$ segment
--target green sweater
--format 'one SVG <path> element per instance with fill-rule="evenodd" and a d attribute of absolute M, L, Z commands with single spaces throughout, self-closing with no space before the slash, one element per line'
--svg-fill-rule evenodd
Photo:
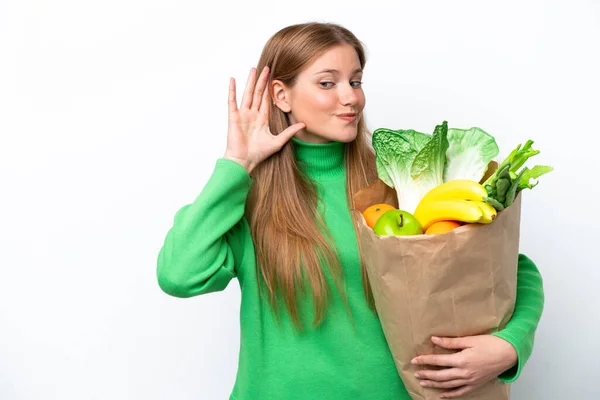
<path fill-rule="evenodd" d="M 254 248 L 244 210 L 252 179 L 241 165 L 226 159 L 218 159 L 211 177 L 194 202 L 183 207 L 175 215 L 173 225 L 167 234 L 157 260 L 158 283 L 164 292 L 175 297 L 190 297 L 223 290 L 233 278 L 237 278 L 241 291 L 239 360 L 236 379 L 230 399 L 241 400 L 283 399 L 288 400 L 311 400 L 317 398 L 332 400 L 411 400 L 399 377 L 377 316 L 369 309 L 364 297 L 356 238 L 346 198 L 346 181 L 343 143 L 311 144 L 293 138 L 296 155 L 300 167 L 318 184 L 319 208 L 330 231 L 340 256 L 352 320 L 338 294 L 332 295 L 325 321 L 315 329 L 310 325 L 301 333 L 295 331 L 290 318 L 282 313 L 283 326 L 279 325 L 266 299 L 259 297 Z M 521 254 L 519 259 L 517 303 L 514 315 L 506 328 L 497 334 L 512 344 L 518 352 L 519 365 L 502 375 L 501 380 L 514 381 L 532 352 L 534 333 L 541 315 L 544 299 L 541 276 L 533 262 Z M 310 307 L 304 307 L 309 314 L 305 321 L 311 321 Z"/>

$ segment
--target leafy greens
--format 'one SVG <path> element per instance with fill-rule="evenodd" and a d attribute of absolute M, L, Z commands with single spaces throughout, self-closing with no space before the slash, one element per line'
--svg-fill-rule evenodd
<path fill-rule="evenodd" d="M 432 189 L 441 184 L 452 180 L 463 179 L 481 182 L 486 174 L 489 165 L 500 152 L 494 137 L 477 127 L 466 129 L 449 128 L 446 120 L 441 125 L 437 125 L 432 135 L 412 130 L 395 130 L 380 128 L 373 132 L 372 143 L 376 153 L 376 163 L 378 176 L 387 185 L 395 189 L 397 193 L 399 207 L 407 212 L 414 213 L 423 196 Z M 533 141 L 529 140 L 524 144 L 516 147 L 483 184 L 488 193 L 487 201 L 499 210 L 509 206 L 520 191 L 526 188 L 530 189 L 537 185 L 536 178 L 553 170 L 553 167 L 536 165 L 531 169 L 522 165 L 530 158 L 540 152 L 532 148 Z"/>
<path fill-rule="evenodd" d="M 412 130 L 393 130 L 381 128 L 374 131 L 372 141 L 376 154 L 376 161 L 378 176 L 385 184 L 395 189 L 397 193 L 399 206 L 404 210 L 413 214 L 422 197 L 430 190 L 442 183 L 447 150 L 449 145 L 447 136 L 449 131 L 446 120 L 441 125 L 436 126 L 433 135 L 430 135 Z"/>

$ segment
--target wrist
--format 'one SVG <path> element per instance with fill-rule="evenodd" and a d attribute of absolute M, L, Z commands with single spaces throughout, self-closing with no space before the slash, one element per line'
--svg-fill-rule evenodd
<path fill-rule="evenodd" d="M 222 158 L 227 159 L 233 161 L 239 164 L 250 174 L 254 168 L 254 164 L 250 162 L 250 161 L 235 157 L 225 154 Z"/>
<path fill-rule="evenodd" d="M 516 348 L 509 342 L 501 338 L 504 349 L 505 359 L 505 365 L 506 369 L 509 369 L 517 365 L 518 361 L 518 354 Z"/>

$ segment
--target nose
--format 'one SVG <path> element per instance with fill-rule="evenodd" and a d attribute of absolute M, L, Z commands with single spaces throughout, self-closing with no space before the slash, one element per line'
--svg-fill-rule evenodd
<path fill-rule="evenodd" d="M 357 98 L 356 88 L 352 87 L 350 83 L 342 85 L 338 86 L 340 91 L 339 93 L 340 103 L 345 106 L 353 106 L 357 104 Z"/>

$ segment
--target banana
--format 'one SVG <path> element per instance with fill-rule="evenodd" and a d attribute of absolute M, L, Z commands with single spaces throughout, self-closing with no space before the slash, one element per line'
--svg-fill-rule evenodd
<path fill-rule="evenodd" d="M 435 222 L 446 220 L 451 220 L 472 223 L 479 222 L 485 217 L 482 209 L 476 201 L 471 201 L 460 199 L 455 199 L 451 200 L 441 200 L 423 203 L 420 204 L 415 211 L 414 215 L 421 225 L 424 231 Z"/>
<path fill-rule="evenodd" d="M 475 202 L 481 209 L 483 215 L 480 221 L 478 221 L 479 223 L 486 224 L 491 223 L 496 218 L 497 214 L 497 212 L 495 208 L 489 204 L 485 202 Z"/>
<path fill-rule="evenodd" d="M 428 203 L 441 200 L 450 200 L 457 199 L 479 201 L 483 201 L 484 197 L 489 196 L 484 186 L 474 181 L 466 179 L 455 179 L 441 184 L 432 189 L 424 195 L 420 202 L 422 204 Z"/>

